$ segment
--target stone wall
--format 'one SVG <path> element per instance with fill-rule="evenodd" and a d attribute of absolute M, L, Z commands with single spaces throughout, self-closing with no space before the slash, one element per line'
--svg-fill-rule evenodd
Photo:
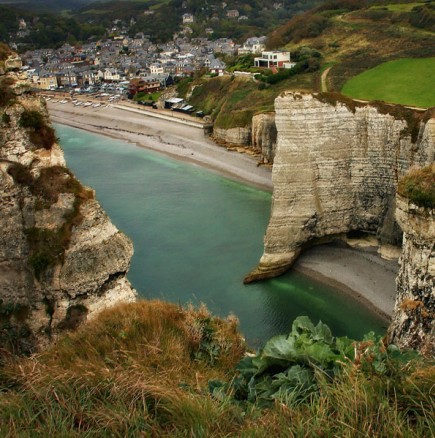
<path fill-rule="evenodd" d="M 396 281 L 397 287 L 396 303 L 393 320 L 389 330 L 389 340 L 402 347 L 417 348 L 430 355 L 435 355 L 435 210 L 417 206 L 407 199 L 398 195 L 396 205 L 396 218 L 403 231 L 403 250 L 400 260 L 400 270 Z"/>
<path fill-rule="evenodd" d="M 282 274 L 290 267 L 304 247 L 324 239 L 342 235 L 354 230 L 360 230 L 377 236 L 381 243 L 401 244 L 401 232 L 394 218 L 397 180 L 412 165 L 424 165 L 434 161 L 435 147 L 435 119 L 429 117 L 431 113 L 415 111 L 396 106 L 364 104 L 334 95 L 321 94 L 317 95 L 286 92 L 275 100 L 276 115 L 275 119 L 278 135 L 272 177 L 274 186 L 271 216 L 264 242 L 264 253 L 257 268 L 246 277 L 245 281 L 249 282 Z"/>

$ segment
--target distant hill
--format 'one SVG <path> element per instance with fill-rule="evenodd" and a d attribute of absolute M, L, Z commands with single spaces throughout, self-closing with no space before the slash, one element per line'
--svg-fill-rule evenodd
<path fill-rule="evenodd" d="M 296 16 L 269 34 L 268 43 L 270 48 L 286 48 L 294 51 L 305 46 L 318 50 L 322 55 L 323 68 L 332 67 L 328 75 L 327 82 L 329 90 L 340 91 L 348 79 L 357 75 L 384 62 L 404 58 L 419 58 L 435 56 L 435 1 L 419 2 L 387 1 L 335 0 L 326 3 L 310 11 Z"/>
<path fill-rule="evenodd" d="M 131 36 L 138 32 L 143 32 L 156 42 L 165 42 L 172 39 L 173 33 L 182 30 L 182 16 L 187 13 L 192 14 L 195 22 L 189 24 L 190 36 L 211 38 L 228 37 L 240 42 L 251 36 L 259 36 L 271 31 L 295 15 L 325 2 L 325 0 L 306 0 L 302 2 L 291 0 L 283 0 L 273 3 L 268 0 L 227 0 L 225 4 L 220 0 L 114 0 L 108 1 L 70 0 L 18 0 L 14 2 L 10 0 L 0 0 L 0 40 L 7 41 L 7 34 L 18 30 L 18 18 L 25 18 L 31 21 L 43 14 L 56 14 L 55 22 L 59 23 L 59 17 L 75 21 L 70 23 L 72 27 L 89 25 L 110 28 L 114 20 L 120 20 Z M 62 31 L 58 32 L 58 40 L 54 41 L 51 37 L 45 38 L 33 34 L 31 40 L 34 47 L 43 47 L 68 41 L 73 43 L 83 35 L 89 35 L 88 31 L 78 32 L 74 30 L 71 35 Z M 236 17 L 228 17 L 228 11 L 235 11 Z M 61 24 L 60 29 L 66 27 Z"/>
<path fill-rule="evenodd" d="M 20 8 L 24 10 L 39 12 L 49 12 L 47 11 L 55 12 L 64 10 L 68 10 L 77 9 L 86 5 L 92 2 L 94 0 L 30 0 L 32 1 L 24 0 L 17 0 L 13 1 L 9 0 L 0 0 L 0 5 L 5 5 L 14 6 Z"/>

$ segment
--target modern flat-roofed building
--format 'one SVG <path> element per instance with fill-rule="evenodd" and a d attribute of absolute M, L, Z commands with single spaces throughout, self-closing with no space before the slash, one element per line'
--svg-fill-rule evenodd
<path fill-rule="evenodd" d="M 272 68 L 270 67 L 285 68 L 291 68 L 296 64 L 291 62 L 290 57 L 290 52 L 278 51 L 263 51 L 261 57 L 254 58 L 254 66 L 257 67 Z"/>

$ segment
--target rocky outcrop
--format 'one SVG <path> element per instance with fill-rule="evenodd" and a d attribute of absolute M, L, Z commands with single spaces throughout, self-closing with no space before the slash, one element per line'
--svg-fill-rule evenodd
<path fill-rule="evenodd" d="M 213 137 L 216 142 L 227 144 L 234 146 L 241 146 L 250 149 L 261 155 L 262 163 L 272 163 L 274 158 L 276 145 L 277 133 L 275 122 L 275 113 L 271 112 L 269 113 L 261 113 L 253 116 L 251 124 L 242 127 L 228 128 L 224 128 L 214 127 L 213 132 Z"/>
<path fill-rule="evenodd" d="M 252 136 L 251 143 L 254 150 L 259 151 L 261 154 L 265 163 L 272 163 L 274 159 L 277 137 L 277 133 L 275 121 L 275 113 L 263 113 L 252 116 Z"/>
<path fill-rule="evenodd" d="M 120 301 L 133 301 L 136 295 L 126 277 L 133 251 L 132 242 L 113 225 L 94 197 L 93 191 L 83 186 L 66 167 L 62 150 L 56 142 L 55 134 L 49 123 L 44 102 L 28 93 L 24 86 L 17 86 L 23 81 L 17 74 L 11 73 L 4 84 L 10 84 L 7 92 L 11 99 L 3 100 L 0 134 L 0 244 L 0 343 L 28 350 L 45 343 L 62 330 L 73 328 L 99 311 Z"/>
<path fill-rule="evenodd" d="M 396 281 L 397 287 L 396 303 L 393 320 L 389 330 L 389 337 L 390 341 L 402 347 L 418 349 L 429 355 L 435 355 L 435 209 L 418 206 L 408 199 L 398 195 L 396 203 L 396 218 L 403 232 L 403 250 L 400 260 L 400 270 Z"/>
<path fill-rule="evenodd" d="M 241 127 L 229 128 L 227 129 L 214 127 L 213 132 L 213 136 L 216 141 L 222 143 L 229 143 L 233 145 L 242 146 L 249 146 L 251 143 L 251 126 L 245 126 Z"/>
<path fill-rule="evenodd" d="M 399 106 L 361 103 L 332 94 L 303 94 L 287 92 L 277 98 L 275 104 L 278 137 L 272 176 L 274 186 L 271 216 L 264 242 L 264 253 L 257 268 L 246 277 L 245 281 L 249 282 L 282 274 L 290 267 L 305 246 L 356 230 L 364 231 L 377 236 L 381 243 L 401 243 L 401 232 L 394 218 L 397 180 L 412 165 L 424 165 L 434 162 L 435 146 L 435 121 L 430 111 L 425 112 L 408 109 Z"/>

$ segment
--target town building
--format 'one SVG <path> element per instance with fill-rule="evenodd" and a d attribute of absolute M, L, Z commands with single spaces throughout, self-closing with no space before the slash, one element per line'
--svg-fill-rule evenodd
<path fill-rule="evenodd" d="M 297 63 L 292 63 L 290 59 L 290 52 L 280 51 L 263 51 L 261 57 L 254 58 L 254 66 L 257 67 L 270 68 L 274 67 L 281 68 L 291 68 Z"/>

